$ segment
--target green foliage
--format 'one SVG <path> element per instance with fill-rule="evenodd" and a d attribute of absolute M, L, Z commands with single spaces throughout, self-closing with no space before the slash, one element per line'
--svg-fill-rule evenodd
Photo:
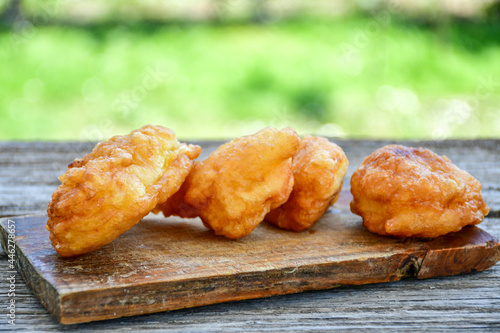
<path fill-rule="evenodd" d="M 381 21 L 375 16 L 353 16 L 336 19 L 296 19 L 264 25 L 239 24 L 137 23 L 80 27 L 58 26 L 26 26 L 16 31 L 0 30 L 0 139 L 67 139 L 100 140 L 115 134 L 121 134 L 147 123 L 160 124 L 174 129 L 182 138 L 227 138 L 251 133 L 265 126 L 292 126 L 302 133 L 315 133 L 332 136 L 410 138 L 473 137 L 496 137 L 500 131 L 500 39 L 499 21 L 471 22 L 450 21 L 435 23 L 408 21 L 393 16 Z"/>

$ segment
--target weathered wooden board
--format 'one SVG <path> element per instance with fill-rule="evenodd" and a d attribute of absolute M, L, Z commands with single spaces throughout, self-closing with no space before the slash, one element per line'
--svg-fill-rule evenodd
<path fill-rule="evenodd" d="M 17 273 L 15 284 L 15 297 L 8 298 L 10 272 L 6 254 L 0 248 L 0 286 L 0 299 L 2 304 L 7 304 L 11 298 L 16 302 L 16 326 L 0 324 L 0 332 L 25 331 L 49 332 L 76 329 L 88 332 L 122 330 L 183 332 L 187 331 L 206 332 L 230 331 L 234 332 L 271 331 L 275 332 L 304 331 L 372 331 L 399 332 L 410 329 L 429 332 L 440 331 L 500 332 L 500 263 L 481 273 L 417 280 L 412 278 L 388 283 L 353 286 L 260 299 L 235 302 L 229 302 L 181 310 L 64 326 L 57 323 L 41 304 Z M 51 194 L 59 183 L 57 177 L 65 171 L 69 162 L 89 152 L 95 143 L 69 142 L 0 142 L 0 216 L 35 214 L 45 211 Z M 500 140 L 473 140 L 465 141 L 447 140 L 443 141 L 407 141 L 398 143 L 413 146 L 422 146 L 448 156 L 462 168 L 468 171 L 482 182 L 484 198 L 491 209 L 489 216 L 479 227 L 500 239 L 500 153 Z M 346 189 L 351 174 L 367 154 L 380 147 L 393 141 L 335 140 L 347 154 L 350 164 L 345 183 Z M 204 157 L 223 142 L 201 142 Z M 8 312 L 4 308 L 3 317 Z"/>
<path fill-rule="evenodd" d="M 67 165 L 76 158 L 80 158 L 91 151 L 97 142 L 0 142 L 0 216 L 35 214 L 45 210 L 53 192 L 60 182 L 57 178 L 67 170 Z M 490 208 L 489 217 L 500 217 L 500 188 L 499 184 L 500 174 L 500 140 L 481 140 L 465 141 L 457 140 L 435 141 L 372 141 L 335 139 L 345 152 L 349 160 L 349 167 L 344 184 L 348 186 L 351 175 L 365 157 L 377 149 L 387 144 L 397 143 L 417 147 L 421 146 L 432 150 L 437 153 L 446 155 L 461 168 L 469 172 L 483 184 L 482 192 L 485 200 Z M 223 142 L 219 141 L 205 141 L 201 142 L 191 142 L 201 145 L 203 149 L 200 160 L 204 159 Z"/>
<path fill-rule="evenodd" d="M 496 238 L 477 227 L 468 227 L 459 232 L 434 239 L 406 240 L 375 235 L 362 228 L 360 218 L 345 211 L 348 197 L 344 193 L 335 210 L 329 211 L 317 225 L 309 231 L 297 233 L 280 230 L 266 223 L 261 223 L 250 236 L 236 241 L 218 237 L 204 228 L 198 219 L 188 220 L 150 216 L 112 243 L 94 252 L 74 258 L 65 259 L 58 256 L 51 246 L 45 227 L 47 216 L 12 217 L 16 230 L 16 268 L 41 302 L 61 323 L 70 324 L 204 305 L 228 301 L 263 297 L 309 290 L 334 288 L 343 285 L 354 285 L 395 281 L 405 277 L 429 278 L 484 270 L 494 265 L 500 258 L 500 244 Z M 6 249 L 8 219 L 3 219 L 0 224 L 2 246 Z"/>

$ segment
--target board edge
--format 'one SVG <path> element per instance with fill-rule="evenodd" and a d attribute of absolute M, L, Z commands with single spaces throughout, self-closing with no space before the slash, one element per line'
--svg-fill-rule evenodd
<path fill-rule="evenodd" d="M 38 300 L 51 315 L 59 322 L 61 318 L 61 298 L 55 287 L 48 281 L 36 270 L 34 266 L 21 250 L 16 241 L 15 242 L 16 247 L 15 251 L 16 255 L 14 266 L 15 264 L 16 271 L 27 285 Z M 0 220 L 0 242 L 3 249 L 7 254 L 8 233 L 5 226 L 5 222 L 9 220 L 16 220 L 30 218 L 43 217 L 47 214 L 34 214 L 32 215 L 15 216 L 7 217 L 2 217 Z"/>

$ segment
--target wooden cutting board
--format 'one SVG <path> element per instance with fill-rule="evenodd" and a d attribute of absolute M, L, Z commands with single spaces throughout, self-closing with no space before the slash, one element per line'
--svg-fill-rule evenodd
<path fill-rule="evenodd" d="M 251 235 L 236 241 L 217 236 L 203 227 L 199 219 L 166 218 L 151 215 L 110 244 L 96 251 L 74 258 L 65 259 L 58 256 L 50 244 L 45 215 L 7 218 L 0 221 L 1 240 L 4 250 L 9 253 L 7 228 L 15 224 L 15 271 L 19 272 L 43 305 L 63 324 L 79 323 L 197 306 L 229 301 L 262 297 L 349 285 L 356 285 L 400 280 L 406 277 L 426 278 L 480 271 L 493 266 L 500 258 L 500 243 L 496 238 L 477 227 L 468 227 L 459 232 L 433 239 L 400 239 L 372 234 L 362 227 L 360 218 L 348 212 L 348 195 L 344 191 L 341 200 L 310 230 L 300 233 L 280 230 L 265 222 L 261 223 Z"/>

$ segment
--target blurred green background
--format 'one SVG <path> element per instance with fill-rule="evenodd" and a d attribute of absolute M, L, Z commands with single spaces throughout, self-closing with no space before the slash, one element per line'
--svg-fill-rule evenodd
<path fill-rule="evenodd" d="M 500 137 L 500 7 L 498 1 L 309 1 L 247 1 L 241 0 L 199 1 L 73 1 L 69 0 L 23 1 L 0 0 L 0 140 L 102 140 L 116 134 L 122 134 L 148 123 L 171 127 L 182 139 L 220 139 L 250 134 L 266 126 L 291 126 L 299 132 L 336 137 L 361 138 L 417 138 L 424 139 Z"/>

